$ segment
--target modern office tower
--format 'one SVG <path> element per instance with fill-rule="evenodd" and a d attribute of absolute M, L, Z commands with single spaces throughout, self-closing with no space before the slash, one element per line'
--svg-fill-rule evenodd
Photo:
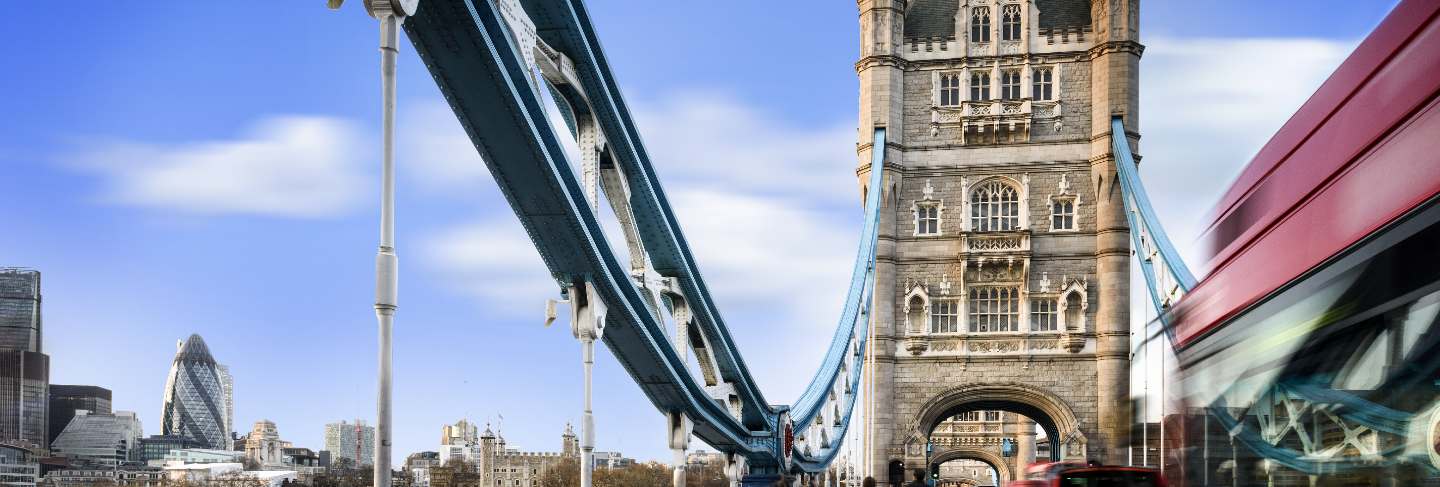
<path fill-rule="evenodd" d="M 48 447 L 48 357 L 42 353 L 40 272 L 34 270 L 15 268 L 0 268 L 0 440 L 37 449 Z"/>
<path fill-rule="evenodd" d="M 224 402 L 225 426 L 223 430 L 227 436 L 232 435 L 235 431 L 233 399 L 234 391 L 233 378 L 227 365 L 217 363 L 217 368 L 220 375 L 220 380 L 224 397 Z"/>
<path fill-rule="evenodd" d="M 50 384 L 49 389 L 49 403 L 48 436 L 47 445 L 55 439 L 75 415 L 76 411 L 82 410 L 100 414 L 110 414 L 112 410 L 112 392 L 108 389 L 102 387 L 85 385 L 70 385 Z"/>
<path fill-rule="evenodd" d="M 0 350 L 13 350 L 37 352 L 43 352 L 41 345 L 41 306 L 40 273 L 34 270 L 19 268 L 0 268 Z"/>
<path fill-rule="evenodd" d="M 211 354 L 203 339 L 199 335 L 194 334 L 176 345 L 178 349 L 168 376 L 163 399 L 162 422 L 162 434 L 182 436 L 192 439 L 205 448 L 227 450 L 232 447 L 226 416 L 225 395 L 219 365 Z"/>
<path fill-rule="evenodd" d="M 105 466 L 114 466 L 130 460 L 130 452 L 143 434 L 141 423 L 135 412 L 119 411 L 113 414 L 97 414 L 79 410 L 75 416 L 51 445 L 52 453 L 69 458 L 73 462 Z"/>
<path fill-rule="evenodd" d="M 42 353 L 27 351 L 0 351 L 0 440 L 41 450 L 49 444 L 47 430 L 48 384 L 48 356 Z"/>
<path fill-rule="evenodd" d="M 148 437 L 138 439 L 136 448 L 132 448 L 132 460 L 145 463 L 154 462 L 161 462 L 173 451 L 196 447 L 196 443 L 187 437 L 170 435 L 153 435 Z"/>
<path fill-rule="evenodd" d="M 375 430 L 373 426 L 368 426 L 361 420 L 357 419 L 354 423 L 341 422 L 327 424 L 325 434 L 325 450 L 331 452 L 333 462 L 339 462 L 343 459 L 349 460 L 354 466 L 370 465 L 374 463 Z"/>

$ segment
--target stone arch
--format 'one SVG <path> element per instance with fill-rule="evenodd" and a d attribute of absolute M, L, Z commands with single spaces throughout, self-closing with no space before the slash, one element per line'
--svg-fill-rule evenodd
<path fill-rule="evenodd" d="M 1086 285 L 1078 280 L 1066 283 L 1057 301 L 1057 316 L 1061 331 L 1067 332 L 1084 333 L 1087 328 L 1088 294 Z"/>
<path fill-rule="evenodd" d="M 979 448 L 967 447 L 958 447 L 942 451 L 930 460 L 927 471 L 929 466 L 940 465 L 952 460 L 966 459 L 979 461 L 990 465 L 997 473 L 999 484 L 1006 485 L 1011 480 L 1017 478 L 1011 470 L 1010 463 L 1000 455 L 992 451 Z"/>
<path fill-rule="evenodd" d="M 925 285 L 917 282 L 906 295 L 903 302 L 902 310 L 904 318 L 905 330 L 906 335 L 925 335 L 928 331 L 929 304 L 930 300 Z"/>
<path fill-rule="evenodd" d="M 909 442 L 918 445 L 925 445 L 932 430 L 941 422 L 962 410 L 978 410 L 983 409 L 1002 410 L 1024 415 L 1035 421 L 1046 433 L 1052 444 L 1051 452 L 1052 460 L 1059 460 L 1063 458 L 1084 458 L 1087 439 L 1080 429 L 1078 418 L 1068 404 L 1058 396 L 1044 389 L 1021 383 L 1008 382 L 967 384 L 947 389 L 929 399 L 917 412 L 908 425 Z"/>

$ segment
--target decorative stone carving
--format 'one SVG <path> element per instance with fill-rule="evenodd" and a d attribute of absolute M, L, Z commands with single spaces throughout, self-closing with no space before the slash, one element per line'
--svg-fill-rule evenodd
<path fill-rule="evenodd" d="M 1060 347 L 1060 339 L 1051 339 L 1049 340 L 1035 340 L 1030 342 L 1030 348 L 1033 350 L 1054 350 Z"/>
<path fill-rule="evenodd" d="M 918 356 L 923 354 L 929 348 L 929 344 L 927 340 L 922 338 L 908 338 L 905 342 L 905 348 L 911 355 Z"/>
<path fill-rule="evenodd" d="M 933 341 L 931 348 L 933 351 L 940 352 L 950 352 L 958 349 L 959 340 L 950 339 L 948 340 L 939 340 Z"/>
<path fill-rule="evenodd" d="M 1039 283 L 1039 293 L 1050 293 L 1050 285 L 1051 283 L 1048 277 L 1048 272 L 1042 272 L 1042 277 Z"/>
<path fill-rule="evenodd" d="M 1017 340 L 1004 340 L 1000 341 L 986 340 L 971 340 L 966 343 L 967 348 L 970 352 L 979 353 L 1009 353 L 1021 351 L 1021 343 Z"/>
<path fill-rule="evenodd" d="M 1060 341 L 1062 346 L 1070 353 L 1077 353 L 1083 349 L 1085 342 L 1085 338 L 1083 335 L 1076 333 L 1071 333 L 1067 331 L 1062 337 Z"/>
<path fill-rule="evenodd" d="M 935 189 L 931 183 L 931 181 L 928 177 L 925 182 L 925 186 L 922 188 L 923 198 L 926 200 L 932 200 Z"/>

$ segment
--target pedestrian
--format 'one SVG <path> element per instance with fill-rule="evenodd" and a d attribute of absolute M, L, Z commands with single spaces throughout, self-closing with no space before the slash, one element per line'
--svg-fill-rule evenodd
<path fill-rule="evenodd" d="M 862 483 L 862 487 L 878 487 L 875 479 L 871 476 L 868 476 L 863 479 Z"/>
<path fill-rule="evenodd" d="M 913 474 L 914 480 L 910 483 L 905 486 L 908 487 L 928 487 L 928 484 L 925 479 L 926 472 L 922 469 L 914 469 Z"/>

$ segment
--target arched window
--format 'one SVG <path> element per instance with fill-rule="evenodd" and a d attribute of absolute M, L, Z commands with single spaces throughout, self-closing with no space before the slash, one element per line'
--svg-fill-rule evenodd
<path fill-rule="evenodd" d="M 1014 100 L 1021 98 L 1021 72 L 1018 70 L 1003 70 L 1001 73 L 1001 98 L 1005 100 Z"/>
<path fill-rule="evenodd" d="M 971 196 L 971 230 L 976 232 L 1007 231 L 1018 229 L 1020 212 L 1018 193 L 1013 187 L 998 181 L 992 181 L 982 185 L 975 189 Z"/>
<path fill-rule="evenodd" d="M 1039 67 L 1032 70 L 1032 99 L 1039 101 L 1050 101 L 1053 97 L 1053 69 L 1049 67 Z"/>
<path fill-rule="evenodd" d="M 975 7 L 971 9 L 970 36 L 970 42 L 985 43 L 990 42 L 990 28 L 991 24 L 989 7 Z"/>
<path fill-rule="evenodd" d="M 976 70 L 972 72 L 970 82 L 970 99 L 973 101 L 982 101 L 990 99 L 990 72 L 987 70 Z"/>
<path fill-rule="evenodd" d="M 954 73 L 940 74 L 940 106 L 958 106 L 961 102 L 961 82 L 960 74 Z"/>
<path fill-rule="evenodd" d="M 1012 4 L 1003 6 L 1002 15 L 1002 20 L 1001 39 L 1007 41 L 1012 41 L 1019 40 L 1021 36 L 1021 10 L 1019 4 Z"/>

